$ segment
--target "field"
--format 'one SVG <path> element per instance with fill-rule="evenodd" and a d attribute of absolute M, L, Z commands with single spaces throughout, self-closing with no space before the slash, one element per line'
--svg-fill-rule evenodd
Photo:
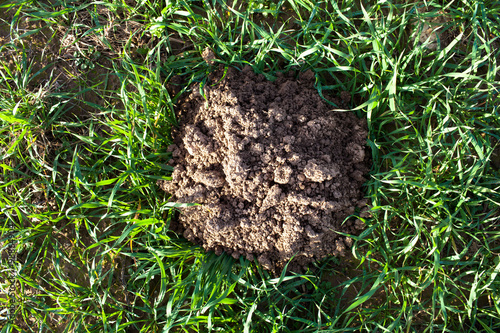
<path fill-rule="evenodd" d="M 0 225 L 1 230 L 0 311 L 1 332 L 475 332 L 500 332 L 500 1 L 334 0 L 227 1 L 111 0 L 9 0 L 0 2 Z M 207 252 L 168 229 L 175 210 L 180 209 L 156 183 L 171 180 L 171 129 L 178 125 L 175 104 L 194 82 L 203 84 L 217 66 L 242 68 L 248 65 L 271 81 L 281 72 L 313 70 L 317 92 L 326 99 L 347 90 L 352 97 L 349 108 L 367 121 L 372 167 L 364 188 L 372 216 L 361 218 L 365 228 L 354 240 L 350 256 L 328 258 L 312 264 L 306 272 L 271 275 L 255 261 Z M 201 56 L 207 50 L 214 52 L 213 65 Z M 338 105 L 331 104 L 332 112 L 343 112 Z"/>

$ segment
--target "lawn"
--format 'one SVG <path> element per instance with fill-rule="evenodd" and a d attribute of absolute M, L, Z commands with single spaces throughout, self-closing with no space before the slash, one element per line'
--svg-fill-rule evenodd
<path fill-rule="evenodd" d="M 9 0 L 0 2 L 0 226 L 1 230 L 0 311 L 1 332 L 500 332 L 500 28 L 500 1 L 306 0 L 255 1 L 83 0 Z M 286 272 L 274 277 L 254 261 L 206 251 L 168 229 L 175 211 L 183 206 L 172 202 L 156 182 L 171 179 L 171 129 L 177 125 L 175 102 L 196 83 L 204 84 L 216 66 L 243 68 L 246 64 L 272 81 L 280 71 L 314 71 L 317 92 L 326 99 L 347 90 L 352 96 L 350 109 L 368 121 L 368 142 L 373 164 L 364 189 L 372 210 L 370 218 L 361 218 L 366 228 L 354 238 L 351 256 L 330 257 L 311 265 L 306 272 Z M 201 57 L 207 48 L 215 54 L 213 66 Z M 332 103 L 332 112 L 345 112 Z"/>

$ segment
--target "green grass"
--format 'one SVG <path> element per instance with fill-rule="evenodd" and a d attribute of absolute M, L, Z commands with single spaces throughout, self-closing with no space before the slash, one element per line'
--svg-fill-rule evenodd
<path fill-rule="evenodd" d="M 429 12 L 417 11 L 422 2 L 284 0 L 274 3 L 263 0 L 245 2 L 217 1 L 31 1 L 19 0 L 0 3 L 1 31 L 9 32 L 0 46 L 0 225 L 4 252 L 10 244 L 16 248 L 17 262 L 11 266 L 3 255 L 0 303 L 4 308 L 14 304 L 11 320 L 4 320 L 3 332 L 361 332 L 475 332 L 497 332 L 500 328 L 500 186 L 498 165 L 493 164 L 500 140 L 499 92 L 500 70 L 500 1 L 428 1 Z M 207 46 L 215 52 L 217 65 L 241 67 L 248 64 L 272 80 L 278 70 L 313 70 L 316 74 L 316 86 L 320 95 L 334 94 L 347 89 L 354 97 L 356 113 L 368 120 L 373 166 L 366 190 L 374 217 L 363 220 L 367 229 L 354 239 L 353 259 L 329 258 L 312 266 L 305 274 L 288 273 L 274 278 L 252 261 L 205 253 L 168 229 L 174 206 L 156 185 L 157 180 L 170 179 L 170 129 L 176 125 L 174 106 L 179 96 L 166 85 L 174 75 L 183 78 L 182 92 L 193 82 L 204 82 L 212 68 L 200 56 Z M 434 52 L 418 44 L 420 31 L 417 21 L 440 15 L 442 9 L 450 19 L 443 27 L 451 38 Z M 49 44 L 70 37 L 74 38 L 54 53 Z M 6 296 L 10 285 L 14 284 L 14 297 Z M 27 17 L 38 27 L 24 27 Z"/>

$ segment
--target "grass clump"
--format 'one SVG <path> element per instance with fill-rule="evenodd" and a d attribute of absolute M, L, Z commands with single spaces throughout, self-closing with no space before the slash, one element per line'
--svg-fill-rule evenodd
<path fill-rule="evenodd" d="M 2 251 L 13 244 L 18 258 L 12 266 L 3 254 L 0 304 L 13 310 L 2 331 L 90 332 L 117 331 L 331 332 L 340 331 L 497 331 L 500 327 L 500 281 L 499 166 L 499 61 L 498 1 L 447 2 L 387 1 L 353 2 L 311 1 L 154 1 L 16 1 L 2 3 L 0 59 L 0 188 Z M 211 68 L 200 55 L 207 46 L 216 54 L 216 65 L 238 66 L 249 65 L 272 80 L 277 70 L 310 69 L 316 73 L 316 88 L 324 96 L 344 90 L 351 92 L 357 114 L 368 119 L 374 169 L 365 189 L 373 207 L 364 232 L 356 237 L 351 260 L 331 258 L 317 264 L 304 274 L 286 273 L 275 279 L 253 262 L 205 253 L 168 229 L 175 206 L 156 186 L 157 180 L 168 179 L 172 168 L 168 163 L 171 126 L 176 126 L 174 104 L 192 82 L 204 82 Z M 431 38 L 419 45 L 422 23 L 444 15 L 435 51 L 430 49 Z M 183 85 L 174 90 L 167 84 L 176 76 L 182 77 Z"/>

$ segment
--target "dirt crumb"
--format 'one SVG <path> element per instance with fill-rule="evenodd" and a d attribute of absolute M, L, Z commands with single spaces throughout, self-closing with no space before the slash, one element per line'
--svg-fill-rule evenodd
<path fill-rule="evenodd" d="M 282 74 L 272 83 L 248 67 L 240 71 L 231 67 L 222 81 L 223 69 L 213 72 L 203 88 L 207 101 L 198 92 L 188 95 L 176 106 L 181 126 L 173 131 L 174 144 L 170 148 L 174 170 L 171 181 L 159 182 L 160 187 L 172 195 L 172 200 L 183 203 L 195 202 L 202 205 L 183 208 L 177 222 L 187 239 L 219 254 L 224 251 L 236 258 L 243 255 L 250 259 L 256 258 L 264 268 L 279 273 L 290 258 L 295 256 L 291 269 L 299 269 L 313 261 L 329 255 L 344 255 L 353 241 L 334 232 L 359 233 L 360 225 L 355 218 L 343 221 L 359 207 L 367 206 L 363 198 L 362 186 L 370 166 L 369 154 L 365 153 L 367 136 L 366 121 L 349 112 L 331 112 L 314 88 L 314 74 L 310 71 L 302 73 L 297 80 L 292 73 Z"/>
<path fill-rule="evenodd" d="M 212 65 L 216 62 L 213 60 L 217 58 L 216 57 L 213 51 L 208 47 L 206 47 L 202 53 L 202 57 L 206 62 L 207 64 Z"/>

